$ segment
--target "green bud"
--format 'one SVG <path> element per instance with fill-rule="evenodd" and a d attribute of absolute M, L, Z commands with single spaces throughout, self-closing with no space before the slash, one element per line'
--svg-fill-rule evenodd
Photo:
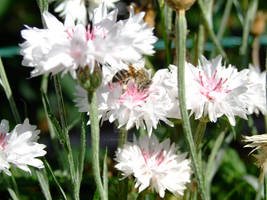
<path fill-rule="evenodd" d="M 89 66 L 85 66 L 84 68 L 80 67 L 77 72 L 77 77 L 79 85 L 83 88 L 88 92 L 88 97 L 90 102 L 91 97 L 89 96 L 101 85 L 102 81 L 102 71 L 99 65 L 99 64 L 96 63 L 94 69 L 94 70 L 91 74 L 90 70 L 91 70 Z"/>

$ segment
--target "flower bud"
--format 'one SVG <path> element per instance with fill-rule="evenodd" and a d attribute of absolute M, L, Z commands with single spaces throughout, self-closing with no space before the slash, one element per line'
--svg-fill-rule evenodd
<path fill-rule="evenodd" d="M 253 24 L 251 28 L 251 33 L 256 36 L 258 36 L 264 33 L 265 29 L 265 20 L 263 12 L 260 11 L 259 13 L 258 11 L 254 19 Z"/>
<path fill-rule="evenodd" d="M 84 68 L 80 67 L 78 70 L 77 74 L 77 78 L 79 85 L 87 91 L 88 91 L 88 94 L 92 93 L 94 91 L 101 85 L 102 79 L 102 71 L 99 65 L 95 63 L 94 70 L 92 73 L 89 66 L 85 66 Z"/>
<path fill-rule="evenodd" d="M 176 11 L 183 10 L 187 10 L 194 4 L 195 0 L 165 0 L 166 4 L 174 10 Z"/>

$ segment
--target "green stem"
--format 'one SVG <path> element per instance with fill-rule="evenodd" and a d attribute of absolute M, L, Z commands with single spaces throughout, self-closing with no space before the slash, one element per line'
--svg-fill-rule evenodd
<path fill-rule="evenodd" d="M 127 200 L 128 192 L 128 178 L 126 178 L 122 180 L 119 184 L 119 190 L 121 191 L 120 194 L 120 200 Z M 124 144 L 126 144 L 127 140 L 128 132 L 125 127 L 124 125 L 123 127 L 121 127 L 119 131 L 118 142 L 118 148 L 123 148 Z"/>
<path fill-rule="evenodd" d="M 127 142 L 128 132 L 124 126 L 122 127 L 121 127 L 119 131 L 118 142 L 118 146 L 119 148 L 123 148 L 123 145 Z"/>
<path fill-rule="evenodd" d="M 230 15 L 231 10 L 233 2 L 233 0 L 227 0 L 227 1 L 224 11 L 223 17 L 220 23 L 219 30 L 217 34 L 217 38 L 219 42 L 222 38 L 223 34 L 224 33 L 227 22 Z M 213 50 L 211 54 L 211 57 L 214 57 L 215 51 Z"/>
<path fill-rule="evenodd" d="M 203 137 L 205 133 L 207 122 L 208 121 L 204 119 L 200 119 L 198 123 L 194 138 L 195 144 L 197 151 L 198 153 L 199 148 L 201 148 L 200 144 L 201 144 Z"/>
<path fill-rule="evenodd" d="M 258 5 L 258 0 L 253 0 L 250 5 L 246 14 L 245 22 L 243 30 L 242 41 L 242 45 L 241 45 L 239 53 L 244 56 L 245 55 L 247 51 L 248 39 L 250 29 L 254 19 L 254 17 L 256 13 Z"/>
<path fill-rule="evenodd" d="M 12 174 L 11 176 L 12 184 L 14 189 L 17 196 L 20 197 L 19 195 L 20 195 L 18 188 L 18 186 L 16 182 L 15 178 Z"/>
<path fill-rule="evenodd" d="M 64 106 L 64 104 L 61 87 L 59 80 L 58 75 L 54 75 L 56 76 L 53 76 L 56 94 L 58 103 L 58 107 L 61 121 L 61 123 L 65 139 L 67 151 L 67 155 L 69 166 L 70 173 L 73 187 L 74 191 L 74 198 L 75 200 L 79 200 L 79 191 L 78 186 L 77 175 L 75 172 L 75 166 L 73 156 L 73 154 L 70 142 L 66 117 Z"/>
<path fill-rule="evenodd" d="M 265 132 L 267 132 L 267 113 L 264 117 L 265 125 Z M 265 72 L 267 72 L 267 53 L 266 51 L 265 65 Z M 265 82 L 265 91 L 267 86 Z M 266 99 L 266 101 L 267 101 L 267 100 Z"/>
<path fill-rule="evenodd" d="M 264 181 L 264 200 L 267 200 L 267 177 L 265 174 Z"/>
<path fill-rule="evenodd" d="M 0 56 L 0 80 L 4 89 L 6 95 L 10 105 L 12 113 L 17 124 L 21 123 L 21 119 L 15 102 L 13 96 L 8 80 L 6 75 L 4 67 Z"/>
<path fill-rule="evenodd" d="M 94 178 L 96 183 L 97 189 L 99 192 L 100 196 L 102 200 L 106 200 L 108 199 L 108 195 L 106 191 L 105 192 L 102 184 L 99 164 L 100 166 L 99 157 L 99 139 L 100 141 L 99 134 L 100 131 L 99 128 L 98 109 L 96 92 L 94 90 L 91 95 L 88 94 L 89 103 L 90 123 L 91 132 L 92 160 L 92 165 Z"/>
<path fill-rule="evenodd" d="M 226 55 L 224 51 L 215 34 L 212 28 L 212 26 L 209 21 L 208 17 L 205 12 L 204 4 L 203 4 L 202 0 L 198 0 L 198 2 L 201 12 L 202 16 L 204 20 L 204 23 L 209 34 L 211 38 L 211 39 L 215 46 L 217 51 L 222 55 L 224 59 L 227 59 Z"/>
<path fill-rule="evenodd" d="M 161 23 L 163 34 L 163 38 L 165 47 L 166 61 L 166 65 L 168 66 L 170 64 L 171 60 L 171 56 L 169 47 L 169 43 L 167 35 L 167 31 L 165 23 L 165 9 L 163 8 L 167 7 L 165 4 L 164 6 L 161 10 Z"/>
<path fill-rule="evenodd" d="M 84 166 L 85 155 L 86 149 L 86 128 L 85 130 L 86 124 L 85 119 L 85 115 L 83 112 L 81 119 L 82 119 L 81 130 L 80 147 L 79 164 L 79 189 L 80 187 L 81 181 L 82 181 Z"/>
<path fill-rule="evenodd" d="M 196 67 L 198 65 L 198 61 L 201 55 L 202 55 L 204 51 L 205 41 L 204 43 L 205 38 L 204 33 L 204 26 L 205 25 L 201 24 L 200 23 L 197 37 L 197 48 L 195 48 L 195 53 L 196 51 L 195 56 L 194 63 Z"/>
<path fill-rule="evenodd" d="M 202 198 L 203 200 L 207 200 L 208 196 L 206 192 L 204 181 L 202 174 L 201 160 L 198 160 L 197 155 L 196 148 L 193 139 L 188 115 L 186 105 L 185 77 L 185 73 L 186 41 L 187 26 L 186 23 L 185 12 L 184 10 L 180 10 L 180 11 L 176 13 L 176 46 L 177 52 L 176 50 L 178 61 L 178 93 L 180 105 L 181 117 L 182 115 L 183 128 L 190 151 L 190 154 L 192 158 L 193 165 L 200 189 Z"/>

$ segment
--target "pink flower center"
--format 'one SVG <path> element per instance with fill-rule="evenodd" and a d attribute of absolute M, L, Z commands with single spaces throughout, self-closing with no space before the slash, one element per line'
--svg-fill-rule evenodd
<path fill-rule="evenodd" d="M 159 152 L 151 154 L 147 154 L 147 152 L 143 149 L 142 148 L 142 153 L 145 163 L 148 164 L 148 163 L 151 159 L 151 158 L 155 157 L 155 159 L 152 159 L 156 161 L 155 165 L 156 164 L 158 166 L 160 166 L 165 159 L 166 159 L 163 154 L 163 150 L 164 151 L 162 148 Z"/>
<path fill-rule="evenodd" d="M 6 133 L 1 133 L 0 136 L 0 146 L 4 149 L 7 142 L 6 141 Z"/>
<path fill-rule="evenodd" d="M 220 93 L 224 92 L 227 93 L 231 91 L 229 90 L 224 90 L 225 83 L 228 81 L 227 77 L 224 81 L 222 78 L 218 79 L 216 78 L 217 72 L 217 70 L 216 70 L 212 78 L 211 78 L 204 73 L 205 77 L 202 76 L 201 72 L 199 72 L 199 77 L 200 85 L 202 86 L 200 90 L 201 94 L 207 97 L 207 99 L 212 100 L 214 100 L 215 99 L 214 92 L 216 93 Z"/>
<path fill-rule="evenodd" d="M 92 28 L 91 30 L 90 25 L 88 25 L 85 33 L 86 39 L 87 41 L 92 40 L 94 40 L 96 36 L 97 35 L 95 34 L 102 35 L 102 36 L 104 40 L 107 36 L 106 30 L 102 28 L 102 29 L 96 26 L 92 27 Z M 75 31 L 73 28 L 71 29 L 66 30 L 66 32 L 68 35 L 68 39 L 71 39 L 73 36 L 75 32 Z"/>
<path fill-rule="evenodd" d="M 122 104 L 126 101 L 128 101 L 130 100 L 132 104 L 135 104 L 139 102 L 144 102 L 149 96 L 148 90 L 147 89 L 142 91 L 138 91 L 138 90 L 135 84 L 133 83 L 129 83 L 124 93 L 120 96 L 119 101 L 120 104 Z"/>

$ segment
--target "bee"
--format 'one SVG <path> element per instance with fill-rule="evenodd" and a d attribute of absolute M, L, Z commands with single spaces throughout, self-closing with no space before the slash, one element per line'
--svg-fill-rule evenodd
<path fill-rule="evenodd" d="M 130 65 L 128 66 L 129 70 L 123 69 L 119 71 L 114 75 L 112 79 L 112 83 L 120 83 L 123 87 L 123 89 L 126 89 L 129 81 L 133 81 L 137 88 L 139 92 L 143 91 L 149 87 L 152 82 L 149 74 L 144 68 L 140 69 L 136 69 L 132 66 Z"/>

